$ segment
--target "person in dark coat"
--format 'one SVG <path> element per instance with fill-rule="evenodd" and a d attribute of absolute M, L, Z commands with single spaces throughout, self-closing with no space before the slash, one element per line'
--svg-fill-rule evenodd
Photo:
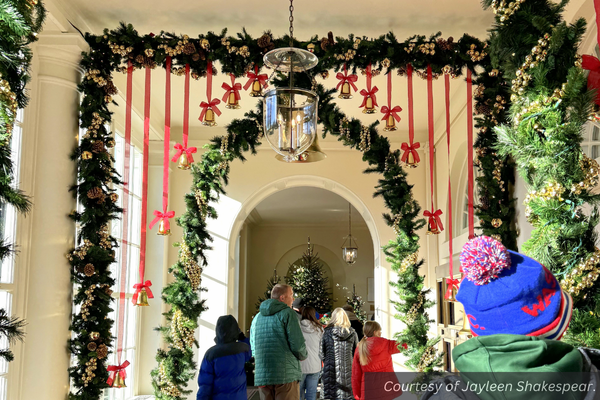
<path fill-rule="evenodd" d="M 248 344 L 239 340 L 245 337 L 241 331 L 235 318 L 231 315 L 219 317 L 216 326 L 216 345 L 207 350 L 202 361 L 198 381 L 199 389 L 197 393 L 197 400 L 247 400 L 245 364 L 251 357 L 251 350 Z"/>
<path fill-rule="evenodd" d="M 363 337 L 363 325 L 354 312 L 354 310 L 352 306 L 348 304 L 347 304 L 342 307 L 342 308 L 346 313 L 350 322 L 352 328 L 354 329 L 358 336 L 358 340 L 360 341 Z"/>
<path fill-rule="evenodd" d="M 333 311 L 331 319 L 324 331 L 320 349 L 320 357 L 324 364 L 322 375 L 324 398 L 329 400 L 340 399 L 354 399 L 352 388 L 352 368 L 353 356 L 358 344 L 358 337 L 354 329 L 350 326 L 350 322 L 345 311 L 341 308 L 337 308 Z"/>

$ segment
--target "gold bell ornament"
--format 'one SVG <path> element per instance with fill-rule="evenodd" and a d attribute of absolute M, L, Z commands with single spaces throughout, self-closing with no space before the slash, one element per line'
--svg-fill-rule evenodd
<path fill-rule="evenodd" d="M 425 211 L 423 215 L 428 218 L 428 228 L 427 235 L 436 235 L 440 233 L 444 229 L 441 223 L 441 219 L 438 216 L 442 214 L 442 211 L 438 209 L 433 213 L 427 210 Z"/>
<path fill-rule="evenodd" d="M 216 126 L 217 124 L 215 120 L 215 113 L 211 107 L 207 107 L 209 108 L 206 108 L 204 113 L 201 117 L 201 121 L 202 125 L 207 126 Z"/>
<path fill-rule="evenodd" d="M 377 102 L 373 100 L 373 96 L 372 98 L 370 94 L 368 97 L 366 97 L 363 103 L 363 107 L 364 107 L 362 112 L 366 114 L 372 114 L 377 112 L 375 111 L 377 111 L 375 107 Z M 364 90 L 360 92 L 362 93 Z"/>
<path fill-rule="evenodd" d="M 386 106 L 381 107 L 381 111 L 384 115 L 382 120 L 386 122 L 386 126 L 382 129 L 385 131 L 393 131 L 397 130 L 396 121 L 400 122 L 400 118 L 397 113 L 402 111 L 402 107 L 396 106 L 393 108 Z"/>
<path fill-rule="evenodd" d="M 203 125 L 208 126 L 216 126 L 217 124 L 215 121 L 215 114 L 220 117 L 221 113 L 217 106 L 220 102 L 220 100 L 216 98 L 212 99 L 212 75 L 213 71 L 212 62 L 208 60 L 207 67 L 207 102 L 201 102 L 200 106 L 202 109 L 199 119 Z"/>
<path fill-rule="evenodd" d="M 126 387 L 126 386 L 124 378 L 122 378 L 120 373 L 117 373 L 113 382 L 111 386 L 111 387 L 116 388 L 122 388 Z"/>
<path fill-rule="evenodd" d="M 268 80 L 268 76 L 265 74 L 258 74 L 258 65 L 255 65 L 254 72 L 250 71 L 247 74 L 248 80 L 244 86 L 244 90 L 248 90 L 251 85 L 251 91 L 249 95 L 252 97 L 262 97 L 263 95 L 262 90 Z"/>
<path fill-rule="evenodd" d="M 346 63 L 344 65 L 343 73 L 339 71 L 336 75 L 336 79 L 340 80 L 336 88 L 340 90 L 340 94 L 339 94 L 338 98 L 345 99 L 352 99 L 352 87 L 357 92 L 357 88 L 354 83 L 358 80 L 358 76 L 354 74 L 348 75 L 347 70 Z"/>
<path fill-rule="evenodd" d="M 148 295 L 146 289 L 147 288 L 141 288 L 139 292 L 136 305 L 138 306 L 142 306 L 144 307 L 149 306 L 148 299 Z"/>
<path fill-rule="evenodd" d="M 222 88 L 227 90 L 222 99 L 224 103 L 226 103 L 225 107 L 229 109 L 240 109 L 239 100 L 240 96 L 239 92 L 242 88 L 241 83 L 235 83 L 235 76 L 232 74 L 230 74 L 231 81 L 231 85 L 224 83 L 222 84 Z"/>
<path fill-rule="evenodd" d="M 372 72 L 371 71 L 371 64 L 369 64 L 366 70 L 367 82 L 367 89 L 360 90 L 360 94 L 365 97 L 364 98 L 360 108 L 363 108 L 363 113 L 367 114 L 371 114 L 376 112 L 377 101 L 375 96 L 378 90 L 377 86 L 371 87 Z"/>
<path fill-rule="evenodd" d="M 351 85 L 347 82 L 344 82 L 342 85 L 341 89 L 340 94 L 338 97 L 342 99 L 351 99 L 352 97 L 350 86 Z"/>
<path fill-rule="evenodd" d="M 158 230 L 157 234 L 160 235 L 166 236 L 171 234 L 171 232 L 169 228 L 167 228 L 167 222 L 164 220 L 166 219 L 161 219 L 159 223 Z"/>
<path fill-rule="evenodd" d="M 185 170 L 189 170 L 191 167 L 191 163 L 190 165 L 189 160 L 186 152 L 183 152 L 179 158 L 178 163 L 178 169 Z"/>
<path fill-rule="evenodd" d="M 164 213 L 156 209 L 153 213 L 155 217 L 149 225 L 149 229 L 152 229 L 154 225 L 158 222 L 158 230 L 157 235 L 171 235 L 170 228 L 169 218 L 173 218 L 175 215 L 175 211 L 164 212 Z"/>
<path fill-rule="evenodd" d="M 411 138 L 411 144 L 404 142 L 401 146 L 403 153 L 401 158 L 401 162 L 410 168 L 417 168 L 420 159 L 416 150 L 420 147 L 420 142 L 413 143 Z"/>

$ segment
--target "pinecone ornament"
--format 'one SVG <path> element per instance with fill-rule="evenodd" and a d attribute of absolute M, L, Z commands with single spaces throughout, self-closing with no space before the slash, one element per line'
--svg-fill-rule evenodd
<path fill-rule="evenodd" d="M 183 48 L 183 53 L 187 55 L 194 54 L 196 51 L 196 49 L 193 43 L 189 42 L 185 44 Z"/>
<path fill-rule="evenodd" d="M 97 355 L 97 358 L 100 359 L 106 358 L 108 354 L 108 349 L 106 345 L 104 344 L 102 344 L 98 346 L 96 351 Z"/>
<path fill-rule="evenodd" d="M 87 192 L 87 197 L 91 199 L 93 199 L 101 197 L 103 195 L 102 190 L 102 189 L 98 187 L 94 187 Z"/>
<path fill-rule="evenodd" d="M 486 115 L 490 115 L 491 113 L 491 109 L 488 105 L 483 103 L 479 103 L 475 108 L 475 110 L 477 114 Z"/>
<path fill-rule="evenodd" d="M 83 272 L 88 277 L 92 276 L 95 272 L 95 268 L 93 264 L 89 263 L 86 265 L 85 266 Z"/>
<path fill-rule="evenodd" d="M 92 152 L 97 153 L 101 153 L 105 151 L 105 146 L 103 142 L 101 141 L 95 141 L 93 145 L 92 146 Z"/>

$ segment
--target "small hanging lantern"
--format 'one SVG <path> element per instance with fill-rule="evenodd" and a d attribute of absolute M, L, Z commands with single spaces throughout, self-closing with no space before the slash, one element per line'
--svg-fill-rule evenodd
<path fill-rule="evenodd" d="M 293 8 L 290 4 L 290 47 L 275 49 L 264 55 L 264 63 L 276 71 L 289 73 L 289 87 L 276 88 L 266 93 L 263 100 L 263 106 L 265 137 L 273 149 L 282 156 L 285 161 L 292 162 L 297 161 L 299 156 L 312 145 L 317 133 L 317 111 L 318 97 L 315 92 L 308 90 L 294 87 L 294 72 L 305 72 L 317 65 L 318 61 L 317 57 L 308 51 L 293 47 Z"/>
<path fill-rule="evenodd" d="M 344 242 L 342 246 L 342 255 L 343 259 L 347 264 L 351 265 L 355 263 L 358 255 L 358 247 L 356 241 L 351 234 L 351 206 L 349 203 L 349 232 L 348 236 L 344 238 Z"/>

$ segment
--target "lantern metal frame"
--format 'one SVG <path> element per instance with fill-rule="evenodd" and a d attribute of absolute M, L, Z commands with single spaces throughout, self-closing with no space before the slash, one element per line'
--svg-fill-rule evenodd
<path fill-rule="evenodd" d="M 358 255 L 358 246 L 356 240 L 352 237 L 351 230 L 351 205 L 349 202 L 349 232 L 348 236 L 344 237 L 344 241 L 342 245 L 342 255 L 344 262 L 350 265 L 354 264 L 356 262 Z"/>

